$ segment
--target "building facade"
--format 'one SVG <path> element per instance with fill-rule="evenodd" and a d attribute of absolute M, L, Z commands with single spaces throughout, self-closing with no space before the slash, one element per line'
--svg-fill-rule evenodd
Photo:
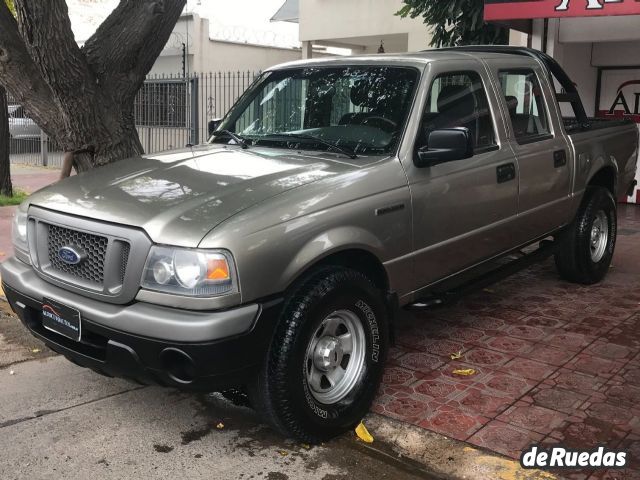
<path fill-rule="evenodd" d="M 422 19 L 401 18 L 395 14 L 403 5 L 402 0 L 287 0 L 273 19 L 299 23 L 299 36 L 302 43 L 303 56 L 307 58 L 315 55 L 311 48 L 322 47 L 333 47 L 351 50 L 352 54 L 362 54 L 377 53 L 381 45 L 386 53 L 394 53 L 423 50 L 429 48 L 430 34 Z"/>
<path fill-rule="evenodd" d="M 186 59 L 185 70 L 187 74 L 196 72 L 259 71 L 277 64 L 300 59 L 302 55 L 301 48 L 285 48 L 266 45 L 217 40 L 210 37 L 209 20 L 192 13 L 182 14 L 170 38 L 150 72 L 151 76 L 164 75 L 173 75 L 182 76 L 183 70 L 183 59 Z"/>

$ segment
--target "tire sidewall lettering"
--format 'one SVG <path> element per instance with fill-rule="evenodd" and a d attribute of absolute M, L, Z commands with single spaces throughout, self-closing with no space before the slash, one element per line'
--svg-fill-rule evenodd
<path fill-rule="evenodd" d="M 373 363 L 378 363 L 380 359 L 380 335 L 379 328 L 376 316 L 372 308 L 364 301 L 361 299 L 357 301 L 355 306 L 361 311 L 365 318 L 368 325 L 371 339 L 371 354 L 370 358 Z"/>

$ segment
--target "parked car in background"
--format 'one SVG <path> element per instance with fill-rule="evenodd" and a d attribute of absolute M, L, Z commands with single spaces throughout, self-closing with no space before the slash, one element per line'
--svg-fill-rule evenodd
<path fill-rule="evenodd" d="M 254 407 L 277 429 L 306 442 L 320 442 L 356 425 L 369 409 L 381 379 L 398 307 L 424 307 L 457 289 L 497 274 L 553 254 L 561 277 L 588 285 L 602 280 L 609 268 L 616 242 L 616 196 L 632 187 L 638 154 L 638 131 L 632 122 L 588 118 L 573 83 L 551 57 L 532 50 L 501 47 L 468 47 L 402 55 L 382 55 L 302 61 L 269 69 L 238 101 L 215 131 L 209 144 L 120 162 L 59 182 L 32 195 L 19 209 L 14 222 L 15 256 L 0 265 L 4 290 L 13 309 L 34 335 L 74 362 L 102 373 L 186 389 L 209 391 L 233 386 L 247 389 Z M 568 103 L 575 116 L 563 119 L 559 103 Z M 515 252 L 520 259 L 505 264 Z"/>
<path fill-rule="evenodd" d="M 11 105 L 8 107 L 9 117 L 9 128 L 11 139 L 39 139 L 41 134 L 41 130 L 38 126 L 32 119 L 28 117 L 24 109 L 21 105 Z"/>

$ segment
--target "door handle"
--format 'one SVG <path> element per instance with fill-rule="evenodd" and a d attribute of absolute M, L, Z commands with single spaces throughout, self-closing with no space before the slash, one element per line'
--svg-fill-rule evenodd
<path fill-rule="evenodd" d="M 567 158 L 566 151 L 564 150 L 558 150 L 553 153 L 554 165 L 555 169 L 566 165 L 567 163 Z"/>
<path fill-rule="evenodd" d="M 514 163 L 509 163 L 501 165 L 496 168 L 497 180 L 498 183 L 504 183 L 516 179 L 516 171 Z"/>

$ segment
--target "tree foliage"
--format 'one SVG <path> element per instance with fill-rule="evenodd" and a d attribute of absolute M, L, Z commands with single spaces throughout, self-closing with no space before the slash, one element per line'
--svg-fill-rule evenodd
<path fill-rule="evenodd" d="M 82 171 L 139 154 L 143 151 L 136 131 L 133 110 L 134 98 L 167 41 L 184 7 L 186 0 L 122 0 L 91 38 L 81 47 L 77 44 L 72 31 L 66 0 L 13 0 L 15 17 L 7 4 L 0 2 L 0 85 L 4 86 L 44 131 L 68 152 L 78 152 L 74 157 L 76 169 Z"/>
<path fill-rule="evenodd" d="M 484 0 L 403 0 L 404 5 L 397 14 L 403 18 L 408 17 L 413 18 L 422 17 L 425 24 L 429 26 L 432 33 L 431 46 L 442 47 L 468 45 L 508 44 L 508 29 L 484 22 L 483 16 Z"/>

